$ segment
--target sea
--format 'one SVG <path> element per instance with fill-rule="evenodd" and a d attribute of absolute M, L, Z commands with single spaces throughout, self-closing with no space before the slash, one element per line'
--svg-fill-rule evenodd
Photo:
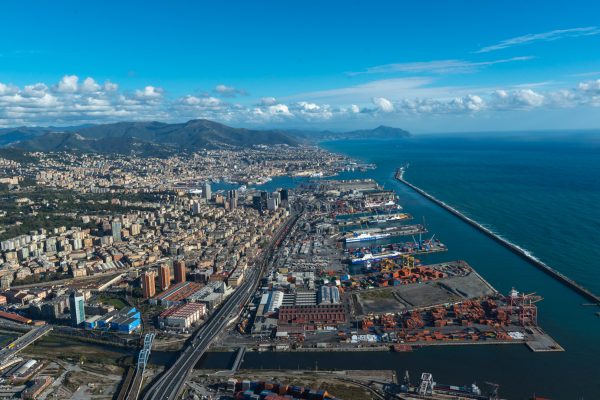
<path fill-rule="evenodd" d="M 424 220 L 429 231 L 449 247 L 449 252 L 420 257 L 426 263 L 464 259 L 499 291 L 506 293 L 512 288 L 544 297 L 538 305 L 538 324 L 565 348 L 565 352 L 533 353 L 525 345 L 484 345 L 429 347 L 406 353 L 246 353 L 242 368 L 287 369 L 394 369 L 401 378 L 407 370 L 415 383 L 423 372 L 431 372 L 437 382 L 458 385 L 476 383 L 485 391 L 492 387 L 485 382 L 498 384 L 501 398 L 527 399 L 535 395 L 553 399 L 600 399 L 600 307 L 586 305 L 589 301 L 462 221 L 394 179 L 396 168 L 408 164 L 406 179 L 471 217 L 596 293 L 600 295 L 600 132 L 582 131 L 578 132 L 530 132 L 417 135 L 408 138 L 384 140 L 334 141 L 319 144 L 325 149 L 347 155 L 364 162 L 377 164 L 376 169 L 365 172 L 343 172 L 338 178 L 374 178 L 386 188 L 397 191 L 400 204 L 420 222 Z M 230 355 L 210 352 L 201 362 L 200 367 L 224 368 L 230 363 Z M 268 184 L 269 188 L 294 185 L 290 178 L 277 178 Z"/>

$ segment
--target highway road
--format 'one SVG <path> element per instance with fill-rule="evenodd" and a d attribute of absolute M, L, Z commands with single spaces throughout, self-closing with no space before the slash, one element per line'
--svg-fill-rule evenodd
<path fill-rule="evenodd" d="M 253 268 L 244 281 L 207 322 L 203 325 L 184 349 L 172 366 L 163 373 L 148 389 L 143 397 L 144 400 L 172 400 L 177 399 L 184 386 L 186 380 L 193 368 L 199 361 L 211 343 L 219 334 L 223 332 L 229 322 L 238 315 L 242 308 L 250 299 L 254 293 L 272 258 L 275 249 L 297 221 L 302 212 L 292 216 L 278 231 L 263 254 L 263 258 L 257 266 Z"/>
<path fill-rule="evenodd" d="M 49 333 L 53 329 L 52 326 L 47 325 L 39 327 L 36 327 L 32 329 L 12 342 L 7 346 L 0 351 L 0 364 L 4 363 L 11 358 L 31 344 L 43 336 Z"/>

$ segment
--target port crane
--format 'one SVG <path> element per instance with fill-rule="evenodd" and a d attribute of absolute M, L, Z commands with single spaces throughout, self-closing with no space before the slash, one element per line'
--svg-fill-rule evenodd
<path fill-rule="evenodd" d="M 537 308 L 536 303 L 542 300 L 543 298 L 535 293 L 536 292 L 527 294 L 518 292 L 515 288 L 513 288 L 507 298 L 508 307 L 509 311 L 518 313 L 519 321 L 522 326 L 532 325 L 533 326 L 537 326 Z"/>

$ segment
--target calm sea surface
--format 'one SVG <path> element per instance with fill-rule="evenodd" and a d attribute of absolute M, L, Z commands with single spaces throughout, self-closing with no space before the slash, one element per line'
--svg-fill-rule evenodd
<path fill-rule="evenodd" d="M 341 141 L 321 143 L 324 148 L 377 164 L 377 170 L 361 173 L 343 173 L 342 178 L 370 177 L 397 191 L 404 208 L 419 220 L 424 217 L 430 231 L 450 248 L 448 252 L 421 258 L 426 262 L 460 259 L 466 260 L 500 291 L 507 292 L 513 287 L 521 291 L 536 292 L 545 298 L 539 305 L 539 324 L 567 350 L 563 353 L 532 353 L 524 346 L 467 346 L 426 348 L 405 354 L 383 353 L 322 354 L 303 353 L 246 353 L 243 368 L 313 368 L 317 362 L 320 369 L 366 368 L 375 369 L 396 369 L 401 375 L 407 369 L 415 380 L 424 371 L 432 372 L 438 382 L 457 384 L 478 382 L 483 389 L 486 381 L 500 384 L 500 394 L 511 399 L 525 399 L 535 394 L 556 399 L 600 399 L 600 318 L 595 314 L 600 308 L 583 306 L 586 300 L 487 237 L 393 179 L 394 172 L 401 164 L 410 163 L 405 178 L 484 224 L 596 293 L 600 293 L 600 133 L 581 132 L 560 134 L 541 133 L 461 135 L 423 135 L 406 139 L 385 141 Z M 207 367 L 226 367 L 230 356 L 212 353 L 201 364 Z M 290 180 L 280 179 L 272 181 L 269 186 L 292 184 Z"/>

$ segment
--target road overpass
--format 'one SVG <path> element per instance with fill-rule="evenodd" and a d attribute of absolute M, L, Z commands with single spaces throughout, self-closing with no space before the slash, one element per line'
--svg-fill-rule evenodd
<path fill-rule="evenodd" d="M 16 339 L 7 346 L 0 351 L 0 365 L 5 363 L 21 351 L 34 342 L 52 331 L 52 326 L 46 325 L 45 326 L 37 327 L 32 329 L 26 333 Z"/>

